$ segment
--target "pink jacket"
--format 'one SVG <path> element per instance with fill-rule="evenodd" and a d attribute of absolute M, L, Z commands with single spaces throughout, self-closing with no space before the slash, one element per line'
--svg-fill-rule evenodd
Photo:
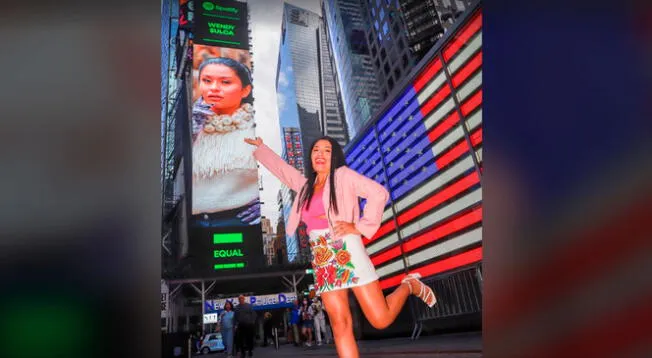
<path fill-rule="evenodd" d="M 329 228 L 333 231 L 332 225 L 339 221 L 352 222 L 364 237 L 372 238 L 380 226 L 382 216 L 389 194 L 383 186 L 373 180 L 366 177 L 347 167 L 343 166 L 335 170 L 335 184 L 338 213 L 330 212 Z M 293 191 L 299 193 L 307 180 L 297 169 L 288 164 L 272 150 L 262 143 L 254 152 L 254 157 L 284 184 Z M 294 201 L 286 227 L 286 233 L 290 235 L 294 233 L 300 221 L 300 213 L 297 209 L 298 205 L 298 196 Z M 324 187 L 322 196 L 326 212 L 329 213 L 330 205 L 330 176 Z M 362 218 L 360 214 L 358 196 L 367 199 Z"/>

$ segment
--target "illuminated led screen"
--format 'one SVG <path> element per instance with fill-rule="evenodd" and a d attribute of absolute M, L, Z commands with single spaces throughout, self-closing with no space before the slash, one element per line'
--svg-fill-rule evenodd
<path fill-rule="evenodd" d="M 405 269 L 402 256 L 406 256 L 410 271 L 422 273 L 423 278 L 482 261 L 482 191 L 480 180 L 482 169 L 482 48 L 482 15 L 479 10 L 467 18 L 466 22 L 453 33 L 428 63 L 373 125 L 347 148 L 347 161 L 353 169 L 384 184 L 390 193 L 390 203 L 384 212 L 381 226 L 373 238 L 365 238 L 365 244 L 381 280 L 381 287 L 387 288 L 399 285 Z"/>

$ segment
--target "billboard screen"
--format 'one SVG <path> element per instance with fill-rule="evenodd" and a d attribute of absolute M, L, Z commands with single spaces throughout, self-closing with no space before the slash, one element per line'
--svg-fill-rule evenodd
<path fill-rule="evenodd" d="M 253 83 L 249 47 L 246 3 L 231 1 L 203 1 L 195 3 L 195 14 L 192 65 L 191 153 L 192 163 L 191 187 L 190 254 L 195 258 L 193 271 L 202 276 L 226 272 L 243 271 L 255 268 L 262 262 L 263 248 L 261 225 L 258 166 L 253 154 L 255 147 L 244 142 L 245 138 L 256 137 L 253 101 Z"/>
<path fill-rule="evenodd" d="M 244 138 L 255 138 L 250 56 L 249 51 L 194 44 L 193 52 L 192 158 L 193 162 L 192 185 L 192 215 L 201 227 L 226 227 L 255 225 L 260 223 L 260 211 L 257 163 L 253 156 L 254 147 L 244 142 Z"/>
<path fill-rule="evenodd" d="M 195 24 L 194 35 L 195 43 L 208 45 L 228 47 L 249 51 L 249 42 L 247 12 L 246 3 L 231 1 L 199 1 L 200 5 L 197 10 L 198 15 Z"/>
<path fill-rule="evenodd" d="M 426 278 L 482 262 L 482 189 L 481 185 L 482 159 L 482 14 L 478 11 L 471 15 L 445 42 L 407 86 L 380 115 L 377 121 L 364 132 L 347 148 L 347 160 L 350 168 L 383 184 L 390 193 L 390 202 L 382 217 L 382 224 L 373 237 L 365 238 L 365 246 L 378 275 L 383 290 L 400 284 L 406 268 L 411 272 L 417 272 Z"/>

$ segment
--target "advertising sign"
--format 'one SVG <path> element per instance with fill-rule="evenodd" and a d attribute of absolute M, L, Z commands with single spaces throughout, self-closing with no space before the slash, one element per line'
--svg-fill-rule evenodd
<path fill-rule="evenodd" d="M 231 227 L 260 225 L 260 209 L 257 162 L 253 156 L 255 147 L 244 142 L 244 138 L 251 138 L 255 136 L 250 53 L 248 51 L 194 44 L 193 51 L 192 159 L 193 163 L 192 184 L 192 215 L 200 227 Z"/>
<path fill-rule="evenodd" d="M 249 50 L 249 37 L 247 23 L 247 8 L 245 3 L 235 1 L 215 0 L 195 0 L 199 5 L 197 8 L 197 16 L 194 33 L 195 37 L 195 43 L 208 45 L 228 47 L 239 49 Z"/>
<path fill-rule="evenodd" d="M 236 231 L 219 231 L 200 228 L 190 230 L 193 242 L 190 254 L 196 258 L 196 263 L 194 269 L 196 276 L 212 276 L 216 274 L 241 272 L 261 269 L 265 264 L 263 257 L 263 243 L 259 226 L 242 227 Z"/>
<path fill-rule="evenodd" d="M 194 5 L 192 72 L 192 89 L 191 148 L 192 168 L 190 238 L 189 254 L 193 257 L 193 274 L 200 276 L 247 271 L 264 266 L 258 164 L 253 155 L 255 147 L 244 142 L 245 138 L 256 137 L 253 101 L 253 84 L 251 57 L 249 42 L 247 4 L 235 1 L 195 0 Z"/>
<path fill-rule="evenodd" d="M 161 318 L 165 318 L 168 317 L 168 308 L 169 296 L 168 298 L 169 292 L 169 288 L 167 284 L 164 280 L 161 280 Z"/>
<path fill-rule="evenodd" d="M 292 307 L 293 301 L 297 299 L 297 294 L 291 293 L 282 293 L 266 295 L 251 296 L 245 297 L 245 301 L 251 304 L 254 310 L 263 310 L 287 307 Z M 219 312 L 224 308 L 224 304 L 228 301 L 237 306 L 238 301 L 238 297 L 231 297 L 229 298 L 225 298 L 205 301 L 205 311 L 206 313 L 205 318 L 209 318 L 208 314 Z"/>

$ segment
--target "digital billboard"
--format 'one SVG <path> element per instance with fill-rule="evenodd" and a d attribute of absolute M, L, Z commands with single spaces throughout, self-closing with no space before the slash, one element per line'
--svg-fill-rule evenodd
<path fill-rule="evenodd" d="M 203 227 L 231 227 L 255 225 L 260 224 L 260 209 L 257 162 L 253 156 L 254 147 L 244 142 L 245 138 L 255 137 L 255 124 L 252 93 L 253 87 L 250 68 L 250 53 L 245 50 L 193 44 L 192 136 L 192 159 L 193 163 L 192 184 L 192 213 L 195 223 Z"/>
<path fill-rule="evenodd" d="M 196 11 L 198 16 L 194 29 L 194 39 L 195 43 L 249 50 L 249 43 L 247 13 L 247 8 L 245 3 L 235 1 L 211 0 L 200 1 Z"/>
<path fill-rule="evenodd" d="M 263 244 L 262 240 L 258 165 L 253 155 L 255 147 L 244 142 L 245 138 L 255 138 L 255 114 L 253 104 L 253 81 L 248 36 L 247 4 L 234 1 L 195 1 L 193 29 L 191 134 L 191 157 L 192 165 L 190 239 L 190 255 L 194 258 L 192 271 L 201 276 L 226 272 L 230 273 L 258 268 L 263 265 Z"/>

